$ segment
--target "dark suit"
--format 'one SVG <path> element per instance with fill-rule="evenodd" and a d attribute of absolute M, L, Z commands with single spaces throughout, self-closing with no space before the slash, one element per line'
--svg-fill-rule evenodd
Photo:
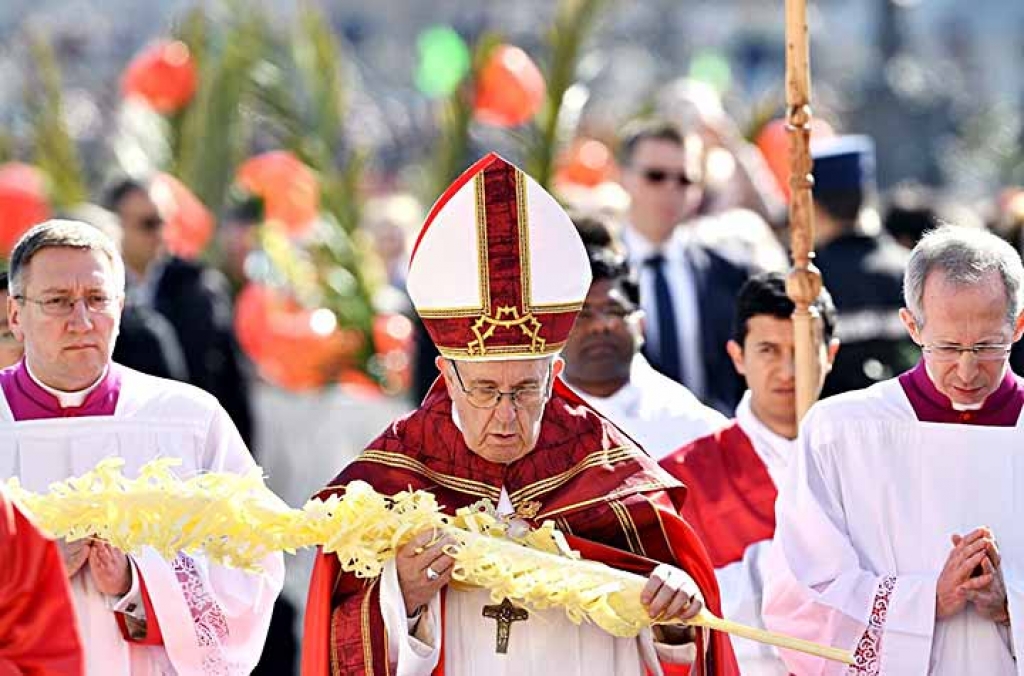
<path fill-rule="evenodd" d="M 725 256 L 705 246 L 691 245 L 684 251 L 697 287 L 698 310 L 700 318 L 700 332 L 705 382 L 705 403 L 728 415 L 732 416 L 744 390 L 744 382 L 738 374 L 726 350 L 726 343 L 732 338 L 736 301 L 739 290 L 754 272 L 752 266 Z"/>
<path fill-rule="evenodd" d="M 920 357 L 920 352 L 907 333 L 898 316 L 902 301 L 903 274 L 910 252 L 886 235 L 870 236 L 852 232 L 840 236 L 820 247 L 816 256 L 816 263 L 822 273 L 824 284 L 833 297 L 838 316 L 836 332 L 842 343 L 831 372 L 826 380 L 822 397 L 867 387 L 876 382 L 891 378 L 913 367 Z"/>
<path fill-rule="evenodd" d="M 173 257 L 166 261 L 155 282 L 152 301 L 154 309 L 166 318 L 174 328 L 184 353 L 189 375 L 189 382 L 214 395 L 232 419 L 248 446 L 252 443 L 252 423 L 249 396 L 249 386 L 235 338 L 233 326 L 233 311 L 229 285 L 224 275 L 217 270 L 197 263 Z"/>
<path fill-rule="evenodd" d="M 128 301 L 121 316 L 120 329 L 113 352 L 113 361 L 150 375 L 188 382 L 188 370 L 185 358 L 174 328 L 162 315 L 153 309 L 138 305 Z"/>

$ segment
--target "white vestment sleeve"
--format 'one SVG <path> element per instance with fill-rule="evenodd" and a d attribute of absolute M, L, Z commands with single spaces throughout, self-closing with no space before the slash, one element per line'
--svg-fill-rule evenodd
<path fill-rule="evenodd" d="M 380 598 L 381 610 L 388 642 L 388 651 L 391 661 L 391 671 L 398 676 L 428 676 L 437 665 L 440 657 L 441 616 L 440 607 L 440 595 L 435 595 L 416 625 L 416 635 L 411 634 L 404 600 L 399 583 L 395 561 L 391 559 L 386 562 L 380 580 Z"/>
<path fill-rule="evenodd" d="M 856 494 L 843 494 L 831 453 L 836 451 L 834 439 L 820 440 L 815 433 L 812 410 L 801 432 L 797 455 L 781 488 L 776 506 L 776 532 L 767 567 L 763 612 L 766 626 L 772 630 L 855 651 L 859 660 L 877 663 L 872 667 L 865 665 L 867 673 L 900 674 L 928 674 L 934 625 L 936 576 L 896 576 L 864 569 L 847 527 L 846 510 L 858 509 Z M 846 666 L 790 651 L 779 651 L 791 672 L 809 675 L 846 673 Z M 854 453 L 857 449 L 847 444 L 840 450 Z"/>
<path fill-rule="evenodd" d="M 263 559 L 261 573 L 250 573 L 210 563 L 202 555 L 181 555 L 169 562 L 152 550 L 145 550 L 136 560 L 160 626 L 167 656 L 178 673 L 201 674 L 249 674 L 257 664 L 262 653 L 275 600 L 283 585 L 284 569 L 282 554 L 274 553 Z M 212 412 L 199 465 L 204 471 L 247 473 L 256 466 L 232 422 L 218 404 Z"/>

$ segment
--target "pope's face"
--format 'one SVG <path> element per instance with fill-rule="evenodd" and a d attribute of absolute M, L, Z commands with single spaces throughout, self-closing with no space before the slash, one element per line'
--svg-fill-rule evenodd
<path fill-rule="evenodd" d="M 11 331 L 24 346 L 27 361 L 32 371 L 45 384 L 61 391 L 76 391 L 86 388 L 99 378 L 111 358 L 123 306 L 123 291 L 116 280 L 111 261 L 100 251 L 62 247 L 40 249 L 21 272 L 24 299 L 8 299 L 8 312 Z M 44 304 L 59 297 L 76 300 L 69 315 L 55 314 L 44 309 Z M 103 298 L 112 300 L 102 310 L 92 310 L 86 304 L 87 299 L 98 307 Z"/>
<path fill-rule="evenodd" d="M 1022 317 L 1013 325 L 1007 321 L 1007 303 L 1005 287 L 997 271 L 992 271 L 978 283 L 968 286 L 950 285 L 941 271 L 929 274 L 925 281 L 922 303 L 925 324 L 921 327 L 907 309 L 901 310 L 901 318 L 915 341 L 925 347 L 924 356 L 929 375 L 938 390 L 948 397 L 955 406 L 976 407 L 998 388 L 1006 371 L 1008 355 L 994 360 L 979 359 L 974 353 L 962 352 L 955 360 L 947 361 L 928 349 L 940 346 L 967 346 L 1005 344 L 1019 341 L 1023 330 Z"/>
<path fill-rule="evenodd" d="M 515 462 L 533 450 L 539 437 L 542 417 L 553 379 L 562 371 L 562 361 L 550 358 L 480 362 L 460 361 L 456 363 L 443 358 L 438 358 L 437 365 L 443 376 L 458 417 L 465 442 L 471 451 L 491 462 L 505 464 Z M 506 393 L 514 391 L 525 393 L 516 397 L 520 400 L 515 404 L 507 394 L 500 397 L 497 405 L 490 408 L 482 408 L 473 403 L 494 390 Z"/>

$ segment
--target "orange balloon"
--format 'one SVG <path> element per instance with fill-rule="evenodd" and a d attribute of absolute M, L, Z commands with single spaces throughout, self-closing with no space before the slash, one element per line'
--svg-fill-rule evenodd
<path fill-rule="evenodd" d="M 194 259 L 203 251 L 213 234 L 215 227 L 215 220 L 212 214 L 198 198 L 179 179 L 161 172 L 153 180 L 150 186 L 150 196 L 160 212 L 165 224 L 163 231 L 164 242 L 170 252 L 183 258 Z"/>
<path fill-rule="evenodd" d="M 173 113 L 182 109 L 193 99 L 198 83 L 197 67 L 186 44 L 179 41 L 159 40 L 148 45 L 131 60 L 122 77 L 122 91 L 126 97 L 135 97 L 144 101 L 152 108 L 162 114 Z"/>
<path fill-rule="evenodd" d="M 775 119 L 765 125 L 755 139 L 755 144 L 759 148 L 779 186 L 788 201 L 790 194 L 790 184 L 789 137 L 786 119 Z M 826 138 L 836 135 L 829 122 L 815 118 L 811 121 L 811 138 Z"/>
<path fill-rule="evenodd" d="M 588 187 L 592 187 L 613 179 L 617 171 L 616 163 L 613 155 L 609 148 L 599 140 L 586 138 L 575 140 L 559 161 L 559 167 L 556 174 L 556 183 L 571 183 Z"/>
<path fill-rule="evenodd" d="M 359 331 L 347 331 L 338 328 L 333 313 L 323 308 L 312 310 L 303 307 L 288 296 L 260 284 L 250 283 L 241 292 L 236 302 L 235 329 L 242 349 L 257 365 L 262 375 L 272 382 L 286 389 L 298 391 L 323 387 L 352 365 L 353 357 L 363 345 L 363 339 Z"/>
<path fill-rule="evenodd" d="M 308 231 L 315 221 L 319 213 L 320 189 L 316 174 L 290 152 L 278 150 L 261 154 L 247 160 L 240 166 L 236 175 L 236 183 L 247 191 L 263 199 L 265 219 L 281 224 L 290 235 L 300 235 Z"/>
<path fill-rule="evenodd" d="M 543 104 L 546 93 L 546 86 L 542 74 L 536 65 L 523 50 L 515 46 L 506 44 L 495 47 L 489 56 L 478 77 L 475 95 L 475 118 L 481 122 L 502 127 L 512 127 L 521 125 L 537 114 Z"/>
<path fill-rule="evenodd" d="M 0 251 L 5 257 L 9 254 L 21 236 L 33 226 L 47 219 L 50 214 L 46 188 L 47 180 L 45 174 L 36 167 L 17 162 L 11 162 L 0 165 Z"/>

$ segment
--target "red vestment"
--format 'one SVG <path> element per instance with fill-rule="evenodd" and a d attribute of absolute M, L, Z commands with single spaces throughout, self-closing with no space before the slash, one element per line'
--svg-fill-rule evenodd
<path fill-rule="evenodd" d="M 508 465 L 491 463 L 469 450 L 452 417 L 452 403 L 439 380 L 418 410 L 392 424 L 320 494 L 324 496 L 342 490 L 349 481 L 364 480 L 381 493 L 392 494 L 411 488 L 431 491 L 448 513 L 486 498 L 496 503 L 504 486 L 517 510 L 529 503 L 540 503 L 533 523 L 554 520 L 573 546 L 586 557 L 646 576 L 662 561 L 687 570 L 699 586 L 710 611 L 720 613 L 718 588 L 710 561 L 695 534 L 677 513 L 686 491 L 612 425 L 589 408 L 558 380 L 545 410 L 537 446 L 528 456 Z M 388 674 L 390 668 L 377 582 L 340 574 L 336 557 L 318 555 L 306 610 L 302 673 L 306 676 L 337 674 Z M 711 631 L 711 642 L 692 674 L 738 674 L 728 637 Z M 443 674 L 443 648 L 441 662 L 434 674 Z"/>
<path fill-rule="evenodd" d="M 19 510 L 0 494 L 0 676 L 81 676 L 84 672 L 84 660 L 67 578 L 57 546 L 42 535 Z"/>
<path fill-rule="evenodd" d="M 734 421 L 731 425 L 695 441 L 661 460 L 661 466 L 691 489 L 691 493 L 680 512 L 704 544 L 715 568 L 723 568 L 742 559 L 748 546 L 773 538 L 775 529 L 775 504 L 777 490 L 762 459 L 758 456 L 745 432 Z"/>

